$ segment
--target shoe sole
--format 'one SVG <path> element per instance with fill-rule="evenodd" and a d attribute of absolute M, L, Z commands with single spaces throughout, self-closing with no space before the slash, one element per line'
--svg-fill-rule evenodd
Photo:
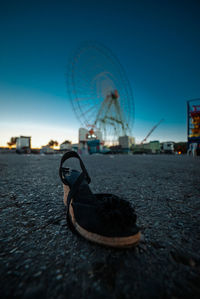
<path fill-rule="evenodd" d="M 104 236 L 91 232 L 88 231 L 82 227 L 77 223 L 75 218 L 73 209 L 72 204 L 73 198 L 72 200 L 69 209 L 69 214 L 71 222 L 75 229 L 78 233 L 89 241 L 97 243 L 101 245 L 117 248 L 127 248 L 136 246 L 139 242 L 141 237 L 141 233 L 139 232 L 136 234 L 131 236 L 125 237 L 108 237 Z M 70 190 L 68 186 L 64 185 L 64 204 L 67 205 L 67 198 L 69 191 Z"/>

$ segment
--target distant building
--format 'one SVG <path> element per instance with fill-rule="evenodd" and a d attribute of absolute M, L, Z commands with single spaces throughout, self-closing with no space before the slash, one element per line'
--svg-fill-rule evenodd
<path fill-rule="evenodd" d="M 79 146 L 79 144 L 77 142 L 76 144 L 72 144 L 72 150 L 78 152 Z"/>
<path fill-rule="evenodd" d="M 88 148 L 88 152 L 91 154 L 99 153 L 100 151 L 100 140 L 98 139 L 93 139 L 95 140 L 91 140 L 87 142 Z"/>
<path fill-rule="evenodd" d="M 133 145 L 135 144 L 135 140 L 134 137 L 131 137 L 126 135 L 124 136 L 120 136 L 119 139 L 119 146 L 123 149 L 129 150 L 132 146 Z"/>
<path fill-rule="evenodd" d="M 160 153 L 161 150 L 160 143 L 159 141 L 151 141 L 148 143 L 136 144 L 133 148 L 133 153 L 146 153 L 153 154 Z"/>
<path fill-rule="evenodd" d="M 95 130 L 92 128 L 89 130 L 88 130 L 84 128 L 80 128 L 79 131 L 79 148 L 78 146 L 79 152 L 80 154 L 84 154 L 100 152 L 102 149 L 103 144 L 103 140 L 101 131 L 97 130 L 93 131 Z"/>
<path fill-rule="evenodd" d="M 85 143 L 90 140 L 93 140 L 98 139 L 100 142 L 101 144 L 103 141 L 102 134 L 100 130 L 92 130 L 94 129 L 88 130 L 84 128 L 79 128 L 79 143 Z"/>
<path fill-rule="evenodd" d="M 71 150 L 72 149 L 72 145 L 70 141 L 67 140 L 65 141 L 61 144 L 60 145 L 60 150 L 64 151 L 65 150 Z"/>
<path fill-rule="evenodd" d="M 165 153 L 174 153 L 174 142 L 170 141 L 166 142 L 161 143 L 161 151 Z"/>
<path fill-rule="evenodd" d="M 100 130 L 95 130 L 94 133 L 96 135 L 96 139 L 98 139 L 102 145 L 103 140 L 102 133 Z"/>
<path fill-rule="evenodd" d="M 0 147 L 0 154 L 3 153 L 3 154 L 6 153 L 15 153 L 16 151 L 16 149 L 14 148 L 4 147 Z"/>
<path fill-rule="evenodd" d="M 159 153 L 160 153 L 160 142 L 156 140 L 157 141 L 151 141 L 148 143 L 144 143 L 143 145 L 144 149 L 150 150 L 152 154 Z"/>
<path fill-rule="evenodd" d="M 19 136 L 21 137 L 17 137 L 16 140 L 16 151 L 19 152 L 29 152 L 31 148 L 31 137 L 27 136 Z"/>
<path fill-rule="evenodd" d="M 89 131 L 87 129 L 83 128 L 79 128 L 79 143 L 82 142 L 86 142 L 87 140 L 88 135 Z"/>
<path fill-rule="evenodd" d="M 45 154 L 50 154 L 54 153 L 54 149 L 51 147 L 47 145 L 46 146 L 42 146 L 40 152 L 40 153 Z"/>

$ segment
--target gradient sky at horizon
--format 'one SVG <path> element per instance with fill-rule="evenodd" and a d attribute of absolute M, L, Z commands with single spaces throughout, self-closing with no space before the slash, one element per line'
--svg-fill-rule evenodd
<path fill-rule="evenodd" d="M 186 101 L 193 98 L 200 98 L 200 1 L 165 1 L 145 0 L 137 1 L 75 1 L 48 1 L 7 1 L 1 4 L 0 15 L 0 146 L 5 146 L 11 136 L 27 135 L 32 137 L 32 145 L 36 147 L 47 144 L 50 139 L 56 139 L 59 143 L 67 139 L 77 142 L 80 123 L 76 118 L 67 95 L 66 86 L 66 76 L 68 59 L 80 43 L 86 40 L 92 40 L 102 43 L 111 50 L 120 61 L 126 72 L 133 90 L 135 109 L 134 135 L 137 142 L 141 141 L 155 124 L 162 118 L 166 119 L 154 132 L 148 140 L 163 140 L 186 141 Z"/>

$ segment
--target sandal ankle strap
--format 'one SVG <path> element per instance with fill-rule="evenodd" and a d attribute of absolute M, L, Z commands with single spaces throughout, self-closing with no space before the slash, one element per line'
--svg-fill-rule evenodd
<path fill-rule="evenodd" d="M 86 179 L 88 183 L 88 185 L 91 181 L 90 177 L 86 169 L 82 160 L 78 154 L 77 152 L 73 151 L 68 151 L 70 152 L 66 152 L 63 156 L 60 163 L 59 174 L 61 179 L 64 184 L 66 184 L 63 178 L 62 173 L 62 168 L 63 170 L 62 166 L 65 161 L 70 158 L 75 157 L 73 158 L 78 158 L 80 163 L 81 168 Z"/>

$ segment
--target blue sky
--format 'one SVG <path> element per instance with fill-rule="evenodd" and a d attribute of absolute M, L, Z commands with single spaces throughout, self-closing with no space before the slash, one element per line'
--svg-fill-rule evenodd
<path fill-rule="evenodd" d="M 45 145 L 51 137 L 61 142 L 67 139 L 77 141 L 80 123 L 76 118 L 67 95 L 66 86 L 66 76 L 68 60 L 70 56 L 83 41 L 92 40 L 102 43 L 111 50 L 120 61 L 126 72 L 133 90 L 135 109 L 134 135 L 138 142 L 143 139 L 148 132 L 162 117 L 166 120 L 154 131 L 149 140 L 169 140 L 182 141 L 186 140 L 186 100 L 200 97 L 200 1 L 147 1 L 88 1 L 83 1 L 6 1 L 1 5 L 0 14 L 0 130 L 0 145 L 5 145 L 11 136 L 26 135 L 32 136 L 32 142 L 33 146 Z"/>

